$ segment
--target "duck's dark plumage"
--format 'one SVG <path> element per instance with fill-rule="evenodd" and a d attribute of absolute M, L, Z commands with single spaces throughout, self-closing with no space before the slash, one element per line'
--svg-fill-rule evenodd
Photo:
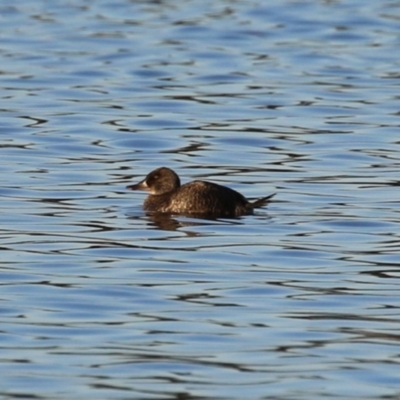
<path fill-rule="evenodd" d="M 161 167 L 149 173 L 143 181 L 133 185 L 127 186 L 128 189 L 135 190 L 146 190 L 150 192 L 144 203 L 144 210 L 149 212 L 191 215 L 207 215 L 218 217 L 232 217 L 249 214 L 252 214 L 254 209 L 267 205 L 274 194 L 259 199 L 253 202 L 248 201 L 245 197 L 236 191 L 225 186 L 205 181 L 192 181 L 181 186 L 179 176 L 172 170 L 165 167 Z"/>

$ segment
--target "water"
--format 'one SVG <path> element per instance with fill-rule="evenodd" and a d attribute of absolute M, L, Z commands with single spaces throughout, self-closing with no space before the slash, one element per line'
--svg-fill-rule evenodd
<path fill-rule="evenodd" d="M 5 399 L 243 399 L 400 398 L 400 355 L 399 149 L 399 35 L 400 3 L 393 1 L 280 1 L 109 1 L 29 2 L 18 0 L 0 6 L 0 94 L 2 99 L 0 129 L 0 249 L 0 378 L 0 396 Z M 215 221 L 181 217 L 149 218 L 140 209 L 145 195 L 124 188 L 161 165 L 176 169 L 183 181 L 200 178 L 228 185 L 251 198 L 277 193 L 273 203 L 253 216 Z"/>

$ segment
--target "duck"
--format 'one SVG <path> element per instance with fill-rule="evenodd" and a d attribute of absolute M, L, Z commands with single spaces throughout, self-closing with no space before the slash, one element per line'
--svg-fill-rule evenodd
<path fill-rule="evenodd" d="M 271 200 L 276 193 L 250 201 L 238 192 L 228 187 L 207 181 L 197 180 L 186 183 L 181 185 L 180 178 L 172 169 L 165 167 L 161 167 L 152 171 L 140 182 L 132 185 L 128 185 L 126 189 L 135 190 L 144 190 L 150 193 L 144 202 L 143 207 L 146 212 L 154 214 L 169 214 L 217 217 L 227 217 L 229 218 L 253 214 L 254 209 L 266 206 Z"/>

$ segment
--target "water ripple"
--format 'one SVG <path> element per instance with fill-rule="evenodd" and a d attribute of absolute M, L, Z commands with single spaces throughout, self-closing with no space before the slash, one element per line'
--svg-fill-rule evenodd
<path fill-rule="evenodd" d="M 400 164 L 398 130 L 398 5 L 392 2 L 235 2 L 187 1 L 179 4 L 163 1 L 34 2 L 17 2 L 0 6 L 2 26 L 0 93 L 3 102 L 0 134 L 1 176 L 0 199 L 0 287 L 2 397 L 38 399 L 245 399 L 398 398 L 400 391 L 398 365 L 399 287 L 399 257 L 398 168 Z M 174 167 L 183 180 L 204 179 L 227 185 L 254 199 L 277 191 L 273 203 L 250 217 L 211 220 L 173 216 L 146 216 L 141 208 L 146 194 L 126 191 L 125 186 L 160 166 Z"/>

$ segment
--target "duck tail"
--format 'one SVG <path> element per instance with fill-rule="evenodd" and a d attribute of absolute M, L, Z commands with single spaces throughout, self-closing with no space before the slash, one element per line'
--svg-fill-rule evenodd
<path fill-rule="evenodd" d="M 266 197 L 260 198 L 256 200 L 253 202 L 249 203 L 250 208 L 253 209 L 265 206 L 266 205 L 270 202 L 271 198 L 277 194 L 275 193 Z"/>

